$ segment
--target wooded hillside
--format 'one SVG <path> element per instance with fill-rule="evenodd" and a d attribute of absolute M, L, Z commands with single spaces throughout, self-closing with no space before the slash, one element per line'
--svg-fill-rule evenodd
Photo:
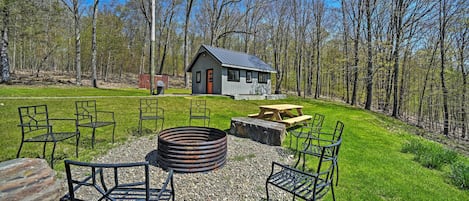
<path fill-rule="evenodd" d="M 184 70 L 201 44 L 205 44 L 253 54 L 264 60 L 278 71 L 273 80 L 275 93 L 295 92 L 298 96 L 340 99 L 352 105 L 381 111 L 428 129 L 435 130 L 451 138 L 468 142 L 468 80 L 469 62 L 468 58 L 469 0 L 338 0 L 334 1 L 314 0 L 157 0 L 155 10 L 156 20 L 153 24 L 156 30 L 155 55 L 154 63 L 157 74 L 185 76 Z M 151 0 L 108 1 L 98 0 L 1 0 L 0 4 L 1 34 L 0 61 L 2 72 L 2 82 L 9 83 L 9 74 L 18 70 L 27 70 L 39 75 L 43 70 L 73 73 L 76 77 L 76 83 L 81 84 L 82 74 L 90 75 L 93 86 L 97 87 L 96 79 L 106 80 L 110 74 L 138 73 L 149 73 L 150 54 Z"/>

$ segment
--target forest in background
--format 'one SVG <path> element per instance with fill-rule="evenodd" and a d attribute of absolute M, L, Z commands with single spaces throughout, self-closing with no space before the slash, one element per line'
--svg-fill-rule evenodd
<path fill-rule="evenodd" d="M 156 19 L 153 24 L 156 32 L 154 65 L 157 74 L 166 74 L 188 78 L 184 70 L 201 44 L 205 44 L 256 55 L 277 70 L 272 79 L 275 93 L 293 93 L 299 96 L 335 99 L 370 110 L 380 111 L 426 129 L 435 131 L 458 141 L 468 142 L 468 80 L 469 62 L 468 58 L 469 0 L 337 0 L 333 1 L 315 0 L 157 0 L 155 9 Z M 82 74 L 90 75 L 94 87 L 98 87 L 95 80 L 107 80 L 110 75 L 122 76 L 126 73 L 149 73 L 150 54 L 151 0 L 34 0 L 0 0 L 0 27 L 1 31 L 0 62 L 2 83 L 9 83 L 10 73 L 18 70 L 39 74 L 43 71 L 50 71 L 71 73 L 76 76 L 76 84 L 81 85 Z"/>

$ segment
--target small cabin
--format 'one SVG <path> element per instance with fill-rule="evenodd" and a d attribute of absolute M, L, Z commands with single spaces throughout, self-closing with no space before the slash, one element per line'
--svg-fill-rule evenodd
<path fill-rule="evenodd" d="M 192 94 L 212 94 L 235 95 L 243 94 L 256 95 L 267 95 L 271 94 L 271 74 L 276 72 L 273 68 L 254 55 L 250 55 L 242 52 L 238 52 L 220 48 L 202 45 L 186 70 L 192 73 Z"/>

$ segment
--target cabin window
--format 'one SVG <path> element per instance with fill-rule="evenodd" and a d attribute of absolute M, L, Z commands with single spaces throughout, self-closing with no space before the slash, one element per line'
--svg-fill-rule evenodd
<path fill-rule="evenodd" d="M 240 70 L 238 69 L 228 69 L 228 81 L 239 82 L 240 80 Z"/>
<path fill-rule="evenodd" d="M 197 71 L 196 74 L 196 83 L 200 83 L 201 81 L 201 71 Z"/>
<path fill-rule="evenodd" d="M 252 83 L 252 71 L 246 71 L 246 83 Z"/>
<path fill-rule="evenodd" d="M 266 73 L 259 72 L 258 77 L 258 83 L 267 83 L 269 75 L 270 74 Z"/>

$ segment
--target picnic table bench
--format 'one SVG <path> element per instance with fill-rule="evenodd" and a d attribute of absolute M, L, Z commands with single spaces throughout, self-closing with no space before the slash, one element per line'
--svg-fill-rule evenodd
<path fill-rule="evenodd" d="M 296 124 L 304 122 L 311 119 L 313 117 L 310 115 L 303 115 L 299 116 L 283 120 L 279 121 L 280 122 L 286 124 L 288 127 Z"/>

